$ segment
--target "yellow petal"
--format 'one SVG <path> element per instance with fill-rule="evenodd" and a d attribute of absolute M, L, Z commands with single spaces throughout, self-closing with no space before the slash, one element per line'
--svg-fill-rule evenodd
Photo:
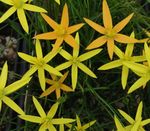
<path fill-rule="evenodd" d="M 129 22 L 132 17 L 133 17 L 134 13 L 131 14 L 125 18 L 120 22 L 116 25 L 114 26 L 113 31 L 114 29 L 117 33 L 121 31 Z"/>
<path fill-rule="evenodd" d="M 128 43 L 126 47 L 125 56 L 129 57 L 128 56 L 130 57 L 132 54 L 134 47 L 134 43 Z M 130 36 L 131 38 L 135 38 L 135 35 L 133 31 Z"/>
<path fill-rule="evenodd" d="M 28 33 L 29 31 L 29 29 L 27 21 L 24 10 L 22 9 L 17 9 L 17 13 L 20 23 L 24 30 L 24 31 Z"/>
<path fill-rule="evenodd" d="M 53 104 L 47 115 L 48 117 L 53 118 L 57 111 L 59 104 L 57 101 L 55 104 Z"/>
<path fill-rule="evenodd" d="M 117 130 L 118 131 L 125 131 L 124 127 L 122 125 L 116 116 L 114 116 L 115 123 Z"/>
<path fill-rule="evenodd" d="M 43 55 L 41 45 L 39 40 L 37 38 L 36 41 L 36 45 L 35 43 L 36 47 L 36 52 L 37 58 L 43 58 Z"/>
<path fill-rule="evenodd" d="M 121 110 L 118 110 L 119 112 L 130 124 L 134 124 L 134 122 L 135 122 L 133 118 L 128 115 L 128 114 Z"/>
<path fill-rule="evenodd" d="M 63 38 L 62 37 L 58 37 L 56 40 L 56 41 L 52 49 L 52 51 L 53 53 L 59 50 L 60 47 L 63 42 Z"/>
<path fill-rule="evenodd" d="M 47 96 L 51 94 L 56 88 L 56 87 L 57 86 L 53 85 L 51 86 L 43 92 L 40 96 L 41 97 Z"/>
<path fill-rule="evenodd" d="M 60 47 L 56 52 L 52 52 L 52 51 L 47 54 L 44 58 L 45 63 L 47 63 L 54 58 L 61 49 Z"/>
<path fill-rule="evenodd" d="M 53 20 L 48 16 L 46 14 L 42 13 L 41 14 L 44 19 L 54 30 L 58 28 L 59 25 Z"/>
<path fill-rule="evenodd" d="M 78 45 L 74 38 L 70 35 L 67 35 L 64 39 L 65 42 L 73 48 L 78 49 Z"/>
<path fill-rule="evenodd" d="M 72 86 L 73 90 L 75 90 L 77 82 L 78 76 L 78 69 L 76 65 L 74 64 L 73 63 L 71 70 L 71 76 Z"/>
<path fill-rule="evenodd" d="M 80 42 L 79 33 L 77 31 L 75 38 L 76 43 L 78 44 L 78 48 L 77 49 L 73 49 L 73 57 L 78 57 L 79 53 L 80 46 Z"/>
<path fill-rule="evenodd" d="M 54 68 L 47 64 L 45 64 L 44 67 L 44 69 L 50 73 L 54 74 L 58 76 L 62 76 L 62 74 L 55 68 Z"/>
<path fill-rule="evenodd" d="M 46 117 L 46 115 L 41 105 L 35 97 L 33 96 L 32 98 L 35 106 L 39 114 L 42 118 Z"/>
<path fill-rule="evenodd" d="M 64 118 L 55 118 L 57 119 L 52 119 L 52 123 L 55 124 L 64 124 L 71 123 L 75 121 L 74 119 Z"/>
<path fill-rule="evenodd" d="M 19 115 L 19 118 L 23 119 L 23 120 L 35 123 L 42 123 L 42 121 L 43 121 L 41 117 L 28 115 Z"/>
<path fill-rule="evenodd" d="M 123 59 L 125 57 L 123 52 L 116 46 L 114 48 L 114 53 L 121 59 Z"/>
<path fill-rule="evenodd" d="M 45 82 L 46 84 L 45 79 L 45 74 L 44 69 L 40 68 L 38 70 L 38 76 L 40 84 L 42 90 L 45 91 Z"/>
<path fill-rule="evenodd" d="M 2 2 L 9 5 L 13 5 L 13 4 L 12 0 L 0 0 Z"/>
<path fill-rule="evenodd" d="M 103 13 L 103 23 L 106 29 L 107 28 L 112 28 L 113 24 L 112 26 L 112 19 L 108 5 L 106 0 L 103 0 L 103 9 L 102 7 Z"/>
<path fill-rule="evenodd" d="M 68 11 L 68 7 L 66 3 L 63 8 L 62 16 L 61 21 L 61 25 L 66 28 L 69 26 L 69 20 Z"/>
<path fill-rule="evenodd" d="M 29 77 L 36 72 L 38 68 L 36 66 L 32 66 L 23 76 L 23 78 L 28 77 Z"/>
<path fill-rule="evenodd" d="M 8 71 L 8 67 L 7 62 L 5 62 L 2 69 L 0 77 L 0 90 L 3 90 L 6 84 L 7 80 Z"/>
<path fill-rule="evenodd" d="M 142 101 L 141 101 L 138 106 L 135 119 L 136 121 L 140 118 L 142 118 L 142 113 L 143 105 Z"/>
<path fill-rule="evenodd" d="M 23 110 L 12 100 L 8 97 L 4 96 L 2 100 L 4 103 L 12 109 L 19 114 L 22 114 L 20 115 L 25 114 Z"/>
<path fill-rule="evenodd" d="M 19 57 L 20 57 L 26 61 L 30 63 L 35 64 L 36 58 L 27 54 L 20 52 L 18 52 Z"/>
<path fill-rule="evenodd" d="M 145 74 L 148 72 L 148 67 L 144 65 L 136 63 L 130 62 L 123 62 L 123 66 L 124 65 L 136 72 L 140 73 Z"/>
<path fill-rule="evenodd" d="M 88 45 L 86 49 L 92 49 L 97 48 L 105 44 L 106 40 L 107 41 L 105 36 L 102 36 L 98 38 Z"/>
<path fill-rule="evenodd" d="M 90 51 L 79 56 L 78 59 L 80 61 L 84 61 L 96 55 L 102 51 L 102 49 L 96 49 L 91 51 Z"/>
<path fill-rule="evenodd" d="M 129 71 L 128 67 L 124 66 L 122 68 L 122 73 L 121 80 L 123 89 L 125 89 L 127 82 Z"/>
<path fill-rule="evenodd" d="M 16 91 L 21 88 L 31 80 L 31 78 L 27 77 L 24 78 L 23 76 L 23 78 L 7 86 L 4 90 L 6 95 L 8 95 Z"/>
<path fill-rule="evenodd" d="M 47 11 L 43 8 L 33 5 L 29 4 L 24 4 L 23 7 L 24 9 L 35 12 L 42 12 L 47 13 Z"/>
<path fill-rule="evenodd" d="M 79 63 L 78 66 L 83 72 L 94 78 L 98 78 L 97 77 L 88 67 L 81 63 Z"/>
<path fill-rule="evenodd" d="M 79 23 L 81 24 L 72 25 L 74 26 L 69 26 L 67 29 L 67 34 L 71 34 L 75 32 L 81 28 L 84 24 L 85 23 Z"/>
<path fill-rule="evenodd" d="M 120 60 L 116 60 L 105 64 L 102 66 L 97 69 L 99 70 L 106 70 L 118 67 L 122 65 L 122 61 Z"/>
<path fill-rule="evenodd" d="M 58 37 L 56 33 L 57 32 L 52 31 L 54 32 L 49 32 L 37 35 L 32 38 L 38 39 L 47 40 L 53 40 L 57 38 Z"/>
<path fill-rule="evenodd" d="M 146 57 L 144 56 L 132 56 L 130 60 L 134 62 L 141 62 L 146 60 Z"/>
<path fill-rule="evenodd" d="M 65 69 L 71 66 L 73 64 L 69 61 L 64 63 L 63 63 L 59 65 L 54 69 L 56 69 L 60 71 Z"/>
<path fill-rule="evenodd" d="M 2 23 L 4 21 L 13 14 L 16 10 L 16 8 L 14 6 L 12 7 L 5 12 L 0 18 L 0 23 Z"/>
<path fill-rule="evenodd" d="M 113 39 L 109 39 L 107 42 L 107 48 L 110 59 L 112 60 L 113 56 L 114 48 L 115 47 L 114 40 Z"/>
<path fill-rule="evenodd" d="M 67 60 L 69 60 L 73 57 L 65 50 L 61 49 L 59 53 L 59 54 Z"/>
<path fill-rule="evenodd" d="M 137 120 L 131 129 L 131 131 L 138 131 L 140 126 L 141 120 L 141 118 Z"/>
<path fill-rule="evenodd" d="M 60 0 L 55 0 L 59 5 L 60 5 Z"/>
<path fill-rule="evenodd" d="M 64 131 L 64 124 L 60 124 L 60 126 L 59 131 Z"/>
<path fill-rule="evenodd" d="M 103 34 L 107 33 L 106 32 L 106 29 L 100 25 L 99 25 L 96 23 L 86 18 L 84 18 L 85 22 L 95 30 L 100 33 Z"/>
<path fill-rule="evenodd" d="M 147 44 L 146 42 L 144 45 L 144 46 L 146 58 L 148 62 L 149 67 L 150 65 L 150 49 Z"/>
<path fill-rule="evenodd" d="M 128 91 L 128 94 L 131 93 L 144 85 L 149 81 L 149 78 L 145 77 L 142 77 L 136 81 L 130 88 Z"/>
<path fill-rule="evenodd" d="M 77 114 L 76 117 L 77 127 L 80 128 L 82 126 L 80 120 L 79 116 Z"/>
<path fill-rule="evenodd" d="M 141 123 L 142 126 L 144 126 L 150 123 L 150 119 L 145 119 L 147 120 L 143 120 Z"/>
<path fill-rule="evenodd" d="M 138 40 L 134 38 L 132 38 L 128 36 L 121 34 L 118 33 L 117 35 L 116 33 L 115 40 L 118 42 L 127 44 L 125 43 L 134 43 L 138 42 Z"/>
<path fill-rule="evenodd" d="M 96 121 L 95 119 L 94 121 L 92 121 L 88 123 L 81 127 L 85 130 L 93 125 Z"/>

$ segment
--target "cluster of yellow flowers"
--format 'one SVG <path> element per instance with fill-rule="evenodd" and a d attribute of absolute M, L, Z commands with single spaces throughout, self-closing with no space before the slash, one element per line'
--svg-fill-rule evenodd
<path fill-rule="evenodd" d="M 100 70 L 106 70 L 122 66 L 122 70 L 121 83 L 124 90 L 126 88 L 129 71 L 130 68 L 135 74 L 141 77 L 129 88 L 128 93 L 131 93 L 142 86 L 145 87 L 146 83 L 150 80 L 150 49 L 147 44 L 149 39 L 147 38 L 140 40 L 136 39 L 133 31 L 130 36 L 119 33 L 128 23 L 131 19 L 134 14 L 133 13 L 128 16 L 120 22 L 113 27 L 112 19 L 108 5 L 106 0 L 103 0 L 102 4 L 103 20 L 104 27 L 84 17 L 85 22 L 94 29 L 102 35 L 87 46 L 86 50 L 93 49 L 93 50 L 80 55 L 79 56 L 80 42 L 79 34 L 77 32 L 75 38 L 71 35 L 82 27 L 83 27 L 84 23 L 77 24 L 69 27 L 69 17 L 67 4 L 64 5 L 60 24 L 56 23 L 55 21 L 45 14 L 47 11 L 40 7 L 30 4 L 31 1 L 27 0 L 2 0 L 0 1 L 11 6 L 13 6 L 0 17 L 0 24 L 16 11 L 21 25 L 26 33 L 30 32 L 29 31 L 29 27 L 26 18 L 24 10 L 27 10 L 36 12 L 40 12 L 44 20 L 49 24 L 53 31 L 41 34 L 34 36 L 35 42 L 36 57 L 31 56 L 22 52 L 18 52 L 19 57 L 20 57 L 31 64 L 31 68 L 25 73 L 21 79 L 5 87 L 7 79 L 7 75 L 8 71 L 7 63 L 6 61 L 1 71 L 0 82 L 0 110 L 1 110 L 3 102 L 19 114 L 19 118 L 28 121 L 41 124 L 40 125 L 39 131 L 43 131 L 47 129 L 51 131 L 56 131 L 55 125 L 60 125 L 60 131 L 64 131 L 64 124 L 71 129 L 72 127 L 71 123 L 75 121 L 74 119 L 66 118 L 53 118 L 55 115 L 59 105 L 59 101 L 53 104 L 47 115 L 40 104 L 37 99 L 33 95 L 33 102 L 40 116 L 27 115 L 16 103 L 7 96 L 8 95 L 16 91 L 22 87 L 26 84 L 32 79 L 32 75 L 37 71 L 40 85 L 43 92 L 40 96 L 41 97 L 47 96 L 55 91 L 57 99 L 59 99 L 61 95 L 61 90 L 67 92 L 74 92 L 76 88 L 78 76 L 78 68 L 91 77 L 96 78 L 96 75 L 86 66 L 82 62 L 89 59 L 94 56 L 100 53 L 103 49 L 94 49 L 99 47 L 107 43 L 107 47 L 109 56 L 112 61 L 114 53 L 120 58 L 110 62 L 97 69 Z M 123 111 L 119 110 L 120 114 L 130 123 L 129 125 L 124 127 L 120 122 L 116 115 L 114 117 L 115 122 L 118 131 L 144 131 L 143 125 L 150 123 L 150 119 L 142 121 L 141 113 L 142 114 L 143 103 L 140 101 L 135 119 L 135 120 Z M 43 56 L 40 40 L 55 40 L 55 42 L 52 49 L 47 55 Z M 144 51 L 143 55 L 139 56 L 132 56 L 133 49 L 135 43 L 144 43 Z M 58 53 L 68 61 L 61 64 L 54 68 L 49 63 Z M 95 120 L 88 123 L 82 126 L 79 118 L 76 114 L 76 118 L 77 126 L 75 126 L 77 131 L 85 130 L 95 123 Z M 72 88 L 67 85 L 63 83 L 67 77 L 69 72 L 62 74 L 61 71 L 67 68 L 71 66 L 71 76 Z M 72 55 L 62 48 L 61 45 L 65 42 L 73 48 L 73 53 Z M 115 44 L 115 40 L 117 42 L 127 44 L 126 48 L 125 53 L 120 50 Z M 50 74 L 52 79 L 45 78 L 45 70 Z M 46 89 L 46 83 L 52 86 Z M 55 0 L 56 2 L 60 4 L 60 0 Z M 135 63 L 137 62 L 144 62 L 142 63 Z"/>

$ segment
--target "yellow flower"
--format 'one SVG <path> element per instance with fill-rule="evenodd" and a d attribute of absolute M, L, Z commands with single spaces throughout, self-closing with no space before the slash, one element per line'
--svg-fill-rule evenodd
<path fill-rule="evenodd" d="M 113 58 L 114 46 L 114 41 L 120 42 L 123 43 L 134 43 L 139 41 L 133 38 L 130 38 L 130 37 L 119 33 L 127 24 L 129 22 L 133 15 L 133 13 L 131 14 L 116 25 L 113 27 L 112 19 L 108 5 L 106 1 L 107 0 L 103 0 L 103 19 L 104 27 L 103 27 L 92 21 L 86 18 L 83 19 L 86 21 L 87 25 L 88 24 L 98 32 L 104 35 L 100 37 L 93 41 L 86 49 L 91 49 L 99 47 L 103 45 L 107 42 L 108 53 L 111 60 Z"/>
<path fill-rule="evenodd" d="M 23 110 L 12 100 L 8 97 L 6 96 L 16 91 L 22 87 L 29 82 L 31 78 L 22 78 L 22 79 L 15 82 L 7 86 L 6 85 L 7 80 L 8 70 L 7 62 L 6 61 L 2 69 L 0 77 L 0 112 L 2 107 L 2 102 L 3 102 L 8 106 L 15 111 L 20 114 L 24 114 Z"/>
<path fill-rule="evenodd" d="M 57 70 L 48 64 L 48 62 L 59 52 L 51 53 L 53 52 L 49 52 L 44 58 L 43 55 L 40 42 L 39 40 L 36 40 L 36 46 L 35 44 L 36 48 L 35 46 L 36 50 L 36 53 L 37 57 L 34 57 L 21 52 L 18 53 L 19 57 L 20 57 L 26 61 L 32 64 L 31 68 L 25 73 L 23 77 L 28 77 L 32 75 L 32 74 L 38 70 L 38 76 L 41 87 L 44 92 L 45 90 L 45 74 L 44 70 L 48 71 L 50 73 L 57 74 L 55 75 L 61 76 L 62 74 Z"/>
<path fill-rule="evenodd" d="M 147 83 L 150 79 L 150 49 L 146 43 L 144 45 L 145 54 L 147 62 L 148 62 L 147 65 L 137 64 L 139 63 L 127 62 L 127 61 L 123 63 L 123 64 L 131 69 L 133 69 L 131 70 L 139 76 L 141 77 L 130 87 L 130 88 L 128 92 L 128 93 L 132 93 L 134 91 Z"/>
<path fill-rule="evenodd" d="M 29 31 L 29 29 L 27 21 L 24 10 L 27 10 L 37 12 L 46 12 L 44 13 L 48 12 L 44 9 L 34 5 L 29 4 L 29 2 L 27 5 L 28 0 L 0 0 L 2 2 L 11 6 L 12 6 L 11 8 L 6 11 L 0 19 L 0 23 L 1 23 L 7 19 L 9 17 L 16 11 L 17 11 L 17 13 L 20 23 L 24 30 L 28 33 Z"/>
<path fill-rule="evenodd" d="M 126 131 L 126 130 L 122 125 L 116 116 L 114 116 L 115 126 L 116 124 L 117 131 Z"/>
<path fill-rule="evenodd" d="M 125 53 L 120 50 L 117 46 L 115 46 L 114 51 L 114 53 L 120 58 L 117 60 L 115 60 L 104 65 L 97 69 L 100 70 L 106 70 L 122 66 L 122 72 L 121 81 L 123 89 L 125 89 L 127 82 L 129 72 L 129 68 L 125 65 L 123 63 L 127 61 L 128 63 L 128 61 L 133 62 L 140 62 L 145 60 L 146 59 L 145 56 L 131 56 L 134 48 L 134 44 L 132 43 L 128 43 L 126 47 L 126 49 Z M 132 33 L 130 37 L 134 38 L 134 33 Z"/>
<path fill-rule="evenodd" d="M 142 127 L 150 123 L 150 119 L 147 119 L 142 121 L 142 111 L 143 105 L 142 101 L 141 101 L 138 106 L 137 112 L 136 113 L 135 120 L 126 113 L 124 111 L 120 110 L 119 109 L 120 114 L 131 124 L 128 126 L 127 125 L 127 129 L 130 131 L 144 131 L 146 130 Z M 120 131 L 122 131 L 121 129 Z"/>
<path fill-rule="evenodd" d="M 64 84 L 63 83 L 67 77 L 68 76 L 68 72 L 66 72 L 59 80 L 58 77 L 52 74 L 51 73 L 52 80 L 50 79 L 46 79 L 46 83 L 50 84 L 51 86 L 42 93 L 40 97 L 46 96 L 50 94 L 55 91 L 56 93 L 57 100 L 59 97 L 60 99 L 61 94 L 60 96 L 61 92 L 61 90 L 68 92 L 73 91 L 70 87 Z"/>
<path fill-rule="evenodd" d="M 76 117 L 77 126 L 75 126 L 75 130 L 78 131 L 86 131 L 86 129 L 87 129 L 93 125 L 96 121 L 97 120 L 94 120 L 82 126 L 81 123 L 80 119 L 77 114 Z M 72 125 L 70 124 L 66 124 L 66 126 L 67 126 L 71 129 L 68 131 L 71 131 L 72 127 Z"/>
<path fill-rule="evenodd" d="M 60 125 L 70 123 L 75 121 L 74 119 L 66 118 L 54 118 L 55 115 L 57 111 L 59 103 L 58 105 L 58 102 L 52 105 L 51 109 L 49 110 L 47 114 L 45 112 L 40 104 L 37 99 L 33 96 L 33 101 L 37 111 L 40 116 L 26 115 L 22 115 L 22 114 L 18 116 L 21 118 L 21 119 L 35 123 L 39 123 L 40 125 L 39 131 L 46 131 L 44 130 L 48 129 L 48 131 L 56 131 L 56 127 L 55 129 L 54 125 Z"/>
<path fill-rule="evenodd" d="M 57 70 L 62 70 L 67 68 L 71 66 L 72 66 L 71 72 L 72 84 L 73 90 L 75 90 L 77 81 L 78 73 L 78 68 L 79 68 L 85 73 L 92 77 L 96 78 L 96 75 L 86 66 L 82 63 L 80 63 L 94 56 L 99 53 L 102 49 L 98 49 L 91 51 L 90 51 L 79 56 L 79 37 L 78 32 L 75 39 L 78 44 L 78 48 L 77 49 L 73 49 L 73 55 L 71 55 L 66 51 L 62 49 L 60 50 L 59 54 L 65 58 L 67 61 L 68 59 L 68 61 L 56 67 Z"/>
<path fill-rule="evenodd" d="M 53 51 L 55 52 L 60 46 L 63 42 L 64 41 L 68 44 L 74 48 L 77 48 L 78 47 L 76 42 L 71 34 L 78 30 L 84 25 L 83 23 L 75 25 L 69 27 L 69 22 L 68 9 L 67 4 L 65 4 L 63 10 L 61 21 L 61 24 L 59 24 L 52 20 L 51 18 L 44 14 L 41 14 L 45 21 L 52 27 L 54 31 L 46 33 L 40 34 L 34 37 L 34 38 L 46 40 L 52 40 L 56 39 L 55 43 L 52 50 Z"/>

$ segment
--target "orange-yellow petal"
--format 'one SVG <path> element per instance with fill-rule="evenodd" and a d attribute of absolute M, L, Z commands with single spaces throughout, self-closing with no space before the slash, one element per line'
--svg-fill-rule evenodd
<path fill-rule="evenodd" d="M 63 8 L 63 11 L 61 21 L 61 25 L 66 28 L 69 26 L 69 20 L 68 11 L 68 7 L 66 3 Z"/>
<path fill-rule="evenodd" d="M 111 29 L 113 25 L 112 23 L 112 19 L 108 5 L 106 0 L 103 0 L 103 9 L 102 7 L 103 13 L 103 21 L 105 28 L 110 28 Z"/>
<path fill-rule="evenodd" d="M 53 40 L 57 38 L 58 37 L 56 33 L 53 31 L 54 32 L 49 32 L 37 35 L 32 38 L 38 39 L 47 40 Z"/>
<path fill-rule="evenodd" d="M 106 42 L 107 41 L 105 36 L 102 36 L 98 38 L 88 45 L 86 49 L 92 49 L 97 48 L 105 44 Z"/>
<path fill-rule="evenodd" d="M 115 38 L 114 39 L 118 42 L 127 44 L 128 43 L 137 43 L 139 41 L 137 39 L 133 38 L 130 37 L 122 34 L 117 33 L 119 34 L 116 34 Z"/>
<path fill-rule="evenodd" d="M 67 34 L 71 34 L 75 32 L 81 28 L 84 24 L 85 23 L 79 23 L 81 24 L 72 25 L 74 26 L 69 26 L 67 30 Z"/>
<path fill-rule="evenodd" d="M 57 28 L 58 28 L 59 25 L 53 20 L 48 16 L 46 14 L 42 13 L 41 14 L 42 16 L 47 23 L 55 30 Z"/>
<path fill-rule="evenodd" d="M 108 41 L 107 39 L 107 48 L 110 59 L 112 60 L 113 56 L 114 49 L 115 47 L 114 40 L 113 39 L 109 39 Z"/>
<path fill-rule="evenodd" d="M 117 33 L 121 31 L 129 22 L 132 17 L 133 17 L 134 13 L 131 14 L 124 19 L 116 25 L 114 26 L 113 31 L 114 29 Z"/>
<path fill-rule="evenodd" d="M 67 35 L 64 39 L 64 41 L 72 47 L 77 49 L 78 47 L 78 45 L 74 38 L 70 35 Z"/>
<path fill-rule="evenodd" d="M 89 23 L 89 27 L 90 26 L 98 32 L 102 34 L 105 34 L 106 33 L 106 29 L 100 25 L 99 25 L 96 23 L 86 18 L 84 18 L 85 21 L 88 25 Z"/>

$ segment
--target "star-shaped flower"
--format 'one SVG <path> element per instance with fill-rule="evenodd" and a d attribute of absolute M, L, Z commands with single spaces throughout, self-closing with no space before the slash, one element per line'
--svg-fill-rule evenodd
<path fill-rule="evenodd" d="M 123 64 L 131 69 L 133 69 L 131 70 L 135 72 L 133 73 L 135 73 L 139 76 L 141 77 L 130 87 L 130 88 L 128 92 L 129 93 L 131 93 L 147 83 L 150 79 L 150 49 L 146 43 L 144 45 L 145 54 L 147 62 L 147 65 L 140 64 L 131 62 L 127 62 L 127 61 L 123 63 Z"/>
<path fill-rule="evenodd" d="M 131 124 L 128 126 L 127 127 L 128 131 L 144 131 L 146 130 L 142 127 L 150 123 L 150 119 L 147 119 L 142 121 L 142 111 L 143 105 L 142 101 L 141 101 L 138 106 L 137 112 L 136 113 L 135 120 L 126 113 L 124 111 L 120 110 L 119 109 L 120 114 Z M 121 129 L 120 131 L 122 131 Z"/>
<path fill-rule="evenodd" d="M 67 77 L 68 76 L 68 72 L 66 72 L 60 79 L 56 76 L 52 74 L 51 73 L 52 80 L 50 79 L 46 79 L 46 83 L 50 84 L 51 86 L 42 93 L 40 97 L 43 97 L 48 95 L 55 91 L 56 93 L 57 100 L 59 97 L 60 99 L 61 94 L 61 90 L 68 92 L 74 91 L 71 89 L 71 88 L 63 83 Z"/>
<path fill-rule="evenodd" d="M 40 104 L 37 99 L 33 96 L 33 101 L 37 111 L 40 116 L 26 115 L 22 115 L 22 114 L 18 116 L 21 118 L 21 119 L 35 123 L 39 123 L 40 125 L 39 131 L 46 131 L 44 130 L 52 131 L 56 131 L 56 127 L 55 129 L 54 125 L 58 125 L 70 123 L 75 121 L 74 119 L 66 118 L 54 118 L 55 115 L 57 111 L 59 103 L 58 102 L 52 105 L 51 109 L 49 110 L 47 114 L 45 112 Z"/>
<path fill-rule="evenodd" d="M 94 123 L 95 125 L 96 120 L 94 120 L 82 126 L 81 123 L 80 119 L 78 115 L 76 115 L 76 118 L 77 126 L 74 127 L 76 131 L 86 131 L 86 129 L 87 129 L 93 125 Z M 72 127 L 72 125 L 70 124 L 66 124 L 66 126 L 67 126 L 71 129 L 68 131 L 71 131 Z"/>
<path fill-rule="evenodd" d="M 39 40 L 36 40 L 35 49 L 36 47 L 36 56 L 38 57 L 34 57 L 24 53 L 20 52 L 18 52 L 19 57 L 20 57 L 26 61 L 30 63 L 31 63 L 32 66 L 31 67 L 24 75 L 23 77 L 28 77 L 32 75 L 32 74 L 38 70 L 38 76 L 41 87 L 44 92 L 45 90 L 45 74 L 44 70 L 48 71 L 50 73 L 57 74 L 55 75 L 61 76 L 62 74 L 57 70 L 48 64 L 48 62 L 59 52 L 51 53 L 53 52 L 49 52 L 44 58 L 43 55 L 40 42 Z"/>
<path fill-rule="evenodd" d="M 108 53 L 111 60 L 113 58 L 114 46 L 115 45 L 114 43 L 115 41 L 123 43 L 135 43 L 139 41 L 135 39 L 125 35 L 119 33 L 127 24 L 129 22 L 133 15 L 133 13 L 128 16 L 116 25 L 113 27 L 112 19 L 108 5 L 106 0 L 103 0 L 103 9 L 102 7 L 103 13 L 103 21 L 104 27 L 103 27 L 92 21 L 86 18 L 83 19 L 86 21 L 87 25 L 88 24 L 98 32 L 101 34 L 103 34 L 103 36 L 101 36 L 92 42 L 86 49 L 91 49 L 99 47 L 103 45 L 107 42 Z"/>
<path fill-rule="evenodd" d="M 125 53 L 120 50 L 117 46 L 115 46 L 114 51 L 114 53 L 120 58 L 116 60 L 115 60 L 104 65 L 97 69 L 102 70 L 106 70 L 122 66 L 122 72 L 121 81 L 123 89 L 125 89 L 127 82 L 129 72 L 129 68 L 125 65 L 123 63 L 127 61 L 128 63 L 128 61 L 133 62 L 140 62 L 145 60 L 146 59 L 145 56 L 132 56 L 132 53 L 134 48 L 134 44 L 132 43 L 128 43 L 126 47 Z M 132 33 L 130 37 L 133 38 L 134 38 L 134 33 Z"/>
<path fill-rule="evenodd" d="M 28 33 L 29 31 L 29 29 L 27 21 L 24 10 L 27 10 L 35 12 L 46 12 L 44 13 L 48 12 L 44 9 L 40 7 L 33 5 L 32 5 L 28 3 L 29 4 L 25 3 L 29 1 L 27 0 L 0 0 L 2 2 L 11 6 L 12 6 L 11 8 L 6 11 L 0 19 L 0 23 L 1 23 L 7 19 L 9 17 L 16 11 L 17 11 L 17 16 L 18 14 L 19 21 L 24 30 Z"/>
<path fill-rule="evenodd" d="M 46 33 L 40 34 L 34 37 L 34 38 L 46 40 L 52 40 L 56 39 L 55 43 L 52 50 L 53 51 L 55 52 L 60 46 L 63 42 L 64 41 L 68 44 L 74 48 L 77 48 L 78 46 L 76 42 L 71 34 L 78 30 L 84 25 L 83 23 L 71 26 L 69 26 L 69 22 L 68 9 L 67 4 L 65 4 L 63 10 L 61 21 L 61 24 L 59 24 L 52 20 L 51 18 L 44 14 L 41 14 L 45 21 L 52 27 L 54 31 Z"/>
<path fill-rule="evenodd" d="M 72 84 L 73 90 L 75 90 L 77 81 L 78 73 L 78 68 L 79 68 L 85 73 L 94 78 L 96 78 L 96 75 L 86 66 L 82 63 L 84 61 L 94 56 L 99 53 L 102 49 L 98 49 L 91 51 L 90 51 L 79 56 L 79 36 L 77 32 L 75 39 L 78 44 L 78 48 L 77 49 L 73 49 L 73 55 L 70 54 L 66 51 L 62 49 L 59 52 L 59 54 L 65 58 L 67 61 L 68 59 L 68 61 L 56 67 L 56 69 L 60 71 L 61 70 L 65 69 L 71 66 L 72 66 L 71 71 Z"/>
<path fill-rule="evenodd" d="M 3 102 L 8 106 L 15 111 L 20 114 L 24 114 L 23 110 L 12 100 L 8 97 L 6 96 L 16 91 L 22 87 L 29 82 L 31 78 L 22 78 L 22 79 L 15 82 L 7 86 L 6 86 L 8 71 L 8 66 L 6 61 L 2 69 L 0 77 L 0 112 L 2 108 L 2 102 Z"/>

